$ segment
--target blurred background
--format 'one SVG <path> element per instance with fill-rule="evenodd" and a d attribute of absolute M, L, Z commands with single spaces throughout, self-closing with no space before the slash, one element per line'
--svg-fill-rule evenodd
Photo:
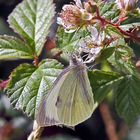
<path fill-rule="evenodd" d="M 128 127 L 121 118 L 119 118 L 114 108 L 113 96 L 109 94 L 109 95 L 106 99 L 96 110 L 93 114 L 92 117 L 83 123 L 75 127 L 75 131 L 71 129 L 63 127 L 64 128 L 58 127 L 53 127 L 45 128 L 42 135 L 42 140 L 140 140 L 140 120 L 137 120 L 133 125 Z M 5 95 L 1 90 L 0 92 L 0 140 L 26 140 L 29 134 L 31 133 L 32 129 L 32 120 L 25 115 L 21 112 L 13 109 L 9 102 L 8 98 Z M 0 33 L 1 35 L 5 34 L 12 35 L 16 36 L 10 28 L 7 22 L 7 18 L 9 14 L 10 14 L 17 4 L 21 2 L 21 0 L 0 0 Z M 24 60 L 16 61 L 0 61 L 0 79 L 5 81 L 8 77 L 11 71 L 15 68 L 21 63 L 28 62 Z M 70 1 L 68 0 L 55 0 L 57 13 L 58 11 L 59 13 L 62 7 L 65 3 L 70 3 Z M 50 38 L 54 38 L 55 32 L 57 28 L 56 23 L 54 23 L 50 34 Z M 42 52 L 42 57 L 45 57 L 46 54 L 45 49 L 43 53 Z M 136 52 L 140 52 L 140 51 L 136 49 L 139 47 L 135 47 Z M 136 55 L 140 56 L 140 54 L 138 53 Z"/>

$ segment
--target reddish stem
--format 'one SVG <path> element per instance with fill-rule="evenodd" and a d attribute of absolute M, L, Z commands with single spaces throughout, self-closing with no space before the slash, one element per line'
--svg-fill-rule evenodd
<path fill-rule="evenodd" d="M 2 81 L 0 84 L 0 89 L 2 89 L 3 90 L 7 85 L 9 81 L 9 78 L 8 80 Z"/>
<path fill-rule="evenodd" d="M 140 42 L 140 37 L 138 37 L 131 33 L 127 32 L 123 30 L 116 24 L 111 23 L 110 21 L 105 20 L 103 21 L 107 24 L 109 24 L 115 27 L 124 35 L 128 36 L 130 38 L 135 40 L 136 41 Z"/>
<path fill-rule="evenodd" d="M 113 119 L 111 115 L 111 113 L 109 107 L 106 103 L 102 103 L 99 108 L 100 110 L 101 115 L 104 122 L 105 127 L 107 135 L 109 140 L 119 140 L 119 139 L 118 135 L 116 131 L 116 123 Z"/>
<path fill-rule="evenodd" d="M 100 15 L 98 7 L 95 8 L 97 8 L 96 11 L 97 17 L 92 18 L 95 19 L 100 20 L 103 26 L 107 25 L 107 24 L 111 25 L 120 31 L 120 33 L 121 33 L 126 36 L 130 38 L 131 39 L 136 40 L 134 41 L 140 42 L 140 37 L 134 35 L 134 34 L 127 32 L 123 30 L 119 27 L 120 22 L 116 24 L 117 23 L 111 23 L 113 22 L 109 21 L 102 17 Z M 124 18 L 125 20 L 125 17 Z"/>

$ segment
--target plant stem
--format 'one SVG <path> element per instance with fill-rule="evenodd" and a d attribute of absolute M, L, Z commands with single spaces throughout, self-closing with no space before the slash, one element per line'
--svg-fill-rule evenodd
<path fill-rule="evenodd" d="M 9 79 L 1 82 L 0 83 L 0 89 L 3 90 L 7 85 L 9 81 Z"/>
<path fill-rule="evenodd" d="M 129 38 L 134 40 L 140 43 L 140 37 L 137 36 L 131 33 L 125 31 L 120 28 L 120 22 L 118 23 L 112 23 L 111 21 L 104 19 L 106 18 L 101 17 L 101 15 L 100 15 L 98 7 L 96 7 L 96 12 L 97 16 L 93 18 L 93 20 L 97 19 L 95 20 L 100 20 L 102 25 L 104 26 L 108 24 L 109 25 L 111 25 L 120 31 L 120 33 L 121 33 L 126 36 L 129 37 Z M 125 17 L 124 18 L 125 20 Z"/>
<path fill-rule="evenodd" d="M 106 130 L 107 135 L 109 140 L 119 140 L 118 136 L 116 132 L 116 124 L 114 120 L 112 118 L 108 105 L 106 103 L 102 103 L 99 108 L 100 110 L 101 115 L 104 122 L 104 123 Z"/>
<path fill-rule="evenodd" d="M 34 66 L 38 66 L 39 62 L 39 58 L 35 55 L 34 57 L 34 61 L 33 62 Z"/>
<path fill-rule="evenodd" d="M 34 121 L 33 128 L 33 130 L 27 139 L 28 140 L 40 140 L 41 135 L 44 128 L 39 126 L 38 125 L 36 121 Z"/>

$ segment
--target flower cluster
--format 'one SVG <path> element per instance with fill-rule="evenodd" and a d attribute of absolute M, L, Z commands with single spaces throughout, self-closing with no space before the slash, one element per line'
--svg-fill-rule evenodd
<path fill-rule="evenodd" d="M 80 50 L 80 51 L 84 52 L 88 54 L 88 56 L 86 59 L 85 63 L 89 63 L 94 61 L 95 59 L 99 54 L 102 48 L 101 45 L 103 40 L 103 36 L 101 36 L 97 29 L 95 27 L 91 26 L 97 22 L 98 21 L 93 19 L 94 17 L 94 13 L 92 12 L 92 8 L 95 3 L 94 3 L 91 1 L 85 2 L 83 3 L 79 0 L 75 0 L 75 4 L 73 4 L 65 5 L 62 9 L 62 13 L 61 11 L 60 15 L 57 20 L 58 24 L 62 25 L 64 27 L 65 31 L 69 33 L 73 32 L 79 28 L 84 26 L 85 24 L 90 34 L 91 35 L 85 38 L 81 41 L 79 42 Z"/>
<path fill-rule="evenodd" d="M 66 32 L 74 32 L 76 29 L 88 24 L 89 24 L 93 17 L 93 15 L 90 11 L 90 7 L 89 3 L 83 3 L 79 0 L 75 0 L 75 4 L 64 5 L 62 9 L 62 11 L 59 16 L 57 20 L 57 23 L 63 26 L 64 27 Z"/>
<path fill-rule="evenodd" d="M 86 29 L 89 33 L 90 35 L 84 38 L 79 42 L 79 47 L 80 45 L 79 51 L 88 54 L 85 63 L 90 63 L 94 61 L 95 59 L 100 53 L 104 45 L 106 45 L 105 42 L 107 42 L 107 39 L 112 41 L 116 38 L 114 37 L 113 37 L 106 32 L 106 36 L 105 33 L 105 29 L 107 28 L 107 24 L 108 25 L 112 26 L 118 30 L 116 31 L 120 31 L 120 33 L 125 35 L 126 36 L 134 38 L 131 34 L 127 32 L 122 30 L 119 26 L 121 22 L 125 20 L 127 18 L 126 15 L 127 11 L 133 10 L 135 8 L 137 1 L 138 0 L 116 0 L 116 3 L 121 12 L 119 17 L 120 17 L 116 23 L 113 23 L 107 19 L 104 18 L 100 13 L 100 9 L 98 8 L 98 4 L 90 0 L 89 0 L 86 2 L 81 2 L 81 0 L 73 0 L 76 2 L 73 4 L 68 4 L 64 6 L 63 5 L 62 11 L 59 15 L 58 20 L 58 24 L 62 25 L 64 27 L 65 31 L 66 32 L 71 33 L 77 30 L 82 28 L 83 27 L 87 27 L 83 29 Z M 135 38 L 136 41 L 136 39 L 138 40 L 139 39 Z M 106 41 L 105 39 L 106 37 Z"/>
<path fill-rule="evenodd" d="M 104 33 L 105 32 L 98 32 L 98 31 L 95 27 L 89 26 L 88 29 L 89 33 L 90 31 L 90 36 L 88 36 L 82 40 L 81 40 L 80 44 L 79 42 L 80 47 L 79 49 L 83 52 L 87 54 L 88 54 L 88 55 L 85 60 L 85 63 L 90 63 L 94 62 L 95 59 L 100 53 L 103 48 L 102 42 L 103 42 L 105 38 Z"/>

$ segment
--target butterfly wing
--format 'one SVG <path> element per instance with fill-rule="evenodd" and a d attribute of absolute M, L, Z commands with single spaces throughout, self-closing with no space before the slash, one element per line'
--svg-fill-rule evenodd
<path fill-rule="evenodd" d="M 38 125 L 42 127 L 47 126 L 57 125 L 62 124 L 59 120 L 58 118 L 57 111 L 56 103 L 58 99 L 59 93 L 61 86 L 65 80 L 67 76 L 68 72 L 64 70 L 57 79 L 54 84 L 54 86 L 50 92 L 45 96 L 40 105 L 37 113 L 36 118 Z"/>
<path fill-rule="evenodd" d="M 57 79 L 52 89 L 43 100 L 43 101 L 40 106 L 36 117 L 37 123 L 42 127 L 46 126 L 59 125 L 61 124 L 69 126 L 74 126 L 84 121 L 91 116 L 92 113 L 94 109 L 94 103 L 92 90 L 91 88 L 86 69 L 82 65 L 82 69 L 75 65 L 76 66 L 71 67 L 71 66 L 64 70 Z"/>
<path fill-rule="evenodd" d="M 90 84 L 87 73 L 86 69 L 83 65 L 82 67 L 78 66 L 74 68 L 70 70 L 70 71 L 67 75 L 59 91 L 59 95 L 56 103 L 58 115 L 59 120 L 63 123 L 62 124 L 69 126 L 74 126 L 84 121 L 89 118 L 92 114 L 95 107 L 94 103 L 92 90 L 90 86 Z"/>

